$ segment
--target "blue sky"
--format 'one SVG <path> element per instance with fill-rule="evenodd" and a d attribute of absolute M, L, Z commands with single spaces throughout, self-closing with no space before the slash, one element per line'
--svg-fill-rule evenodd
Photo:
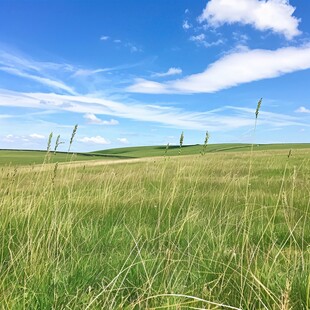
<path fill-rule="evenodd" d="M 263 102 L 254 141 L 258 143 L 291 142 L 310 142 L 310 38 L 310 1 L 263 0 L 165 0 L 149 1 L 145 0 L 67 1 L 1 0 L 0 8 L 0 148 L 46 149 L 48 135 L 52 131 L 55 137 L 59 134 L 65 143 L 61 145 L 62 151 L 67 149 L 72 129 L 75 124 L 79 125 L 72 151 L 87 151 L 125 146 L 177 144 L 183 130 L 185 144 L 203 143 L 205 131 L 209 130 L 211 143 L 252 142 L 256 103 L 263 96 Z"/>

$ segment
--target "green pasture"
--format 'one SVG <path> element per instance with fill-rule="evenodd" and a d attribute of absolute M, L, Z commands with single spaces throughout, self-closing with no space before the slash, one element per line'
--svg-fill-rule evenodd
<path fill-rule="evenodd" d="M 96 160 L 102 160 L 115 159 L 118 157 L 112 156 L 106 156 L 86 153 L 84 154 L 80 153 L 78 154 L 68 153 L 70 154 L 65 153 L 61 153 L 57 152 L 55 155 L 52 151 L 47 155 L 46 151 L 31 151 L 9 150 L 0 150 L 0 166 L 7 165 L 15 166 L 18 165 L 33 165 L 46 163 L 67 162 L 77 161 Z"/>
<path fill-rule="evenodd" d="M 250 152 L 210 152 L 204 155 L 146 158 L 136 161 L 91 166 L 86 163 L 74 166 L 53 164 L 40 167 L 3 166 L 0 171 L 0 230 L 0 304 L 3 309 L 252 309 L 309 310 L 310 304 L 310 158 L 308 148 L 294 148 L 291 157 L 287 156 L 289 147 Z"/>
<path fill-rule="evenodd" d="M 93 152 L 95 154 L 115 155 L 127 157 L 140 157 L 167 156 L 174 156 L 179 155 L 180 147 L 178 146 L 171 146 L 170 145 L 166 153 L 166 146 L 143 146 L 139 147 L 130 147 L 111 149 Z M 215 152 L 234 152 L 239 151 L 243 152 L 250 151 L 252 147 L 252 144 L 243 144 L 233 143 L 231 144 L 209 144 L 206 149 L 206 152 L 210 153 Z M 253 147 L 253 150 L 266 150 L 297 149 L 306 148 L 310 149 L 310 143 L 306 144 L 255 144 Z M 184 145 L 181 150 L 181 155 L 189 155 L 200 154 L 203 149 L 203 145 Z"/>
<path fill-rule="evenodd" d="M 27 165 L 42 164 L 48 162 L 52 163 L 61 162 L 65 162 L 95 160 L 124 159 L 150 157 L 165 156 L 167 157 L 180 155 L 197 155 L 201 154 L 203 148 L 202 145 L 184 145 L 180 151 L 180 146 L 170 146 L 166 152 L 166 146 L 152 146 L 132 147 L 120 148 L 97 151 L 86 153 L 70 153 L 70 154 L 58 152 L 55 154 L 51 151 L 48 157 L 46 151 L 13 150 L 0 150 L 0 166 L 7 165 Z M 206 153 L 233 152 L 246 152 L 251 151 L 253 145 L 247 144 L 209 144 L 206 149 Z M 255 144 L 252 149 L 258 151 L 277 150 L 290 150 L 294 151 L 296 149 L 310 149 L 310 144 Z"/>

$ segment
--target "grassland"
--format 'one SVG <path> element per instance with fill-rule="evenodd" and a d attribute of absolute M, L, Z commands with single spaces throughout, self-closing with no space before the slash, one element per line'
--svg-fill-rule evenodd
<path fill-rule="evenodd" d="M 103 154 L 107 156 L 131 157 L 133 158 L 150 157 L 167 155 L 170 156 L 179 156 L 179 146 L 169 146 L 167 153 L 166 152 L 166 146 L 143 146 L 141 147 L 130 147 L 111 149 L 93 152 L 91 154 Z M 252 150 L 252 144 L 230 143 L 232 144 L 209 144 L 206 149 L 207 152 L 237 152 L 235 151 L 247 152 Z M 301 149 L 310 148 L 310 143 L 305 144 L 255 144 L 253 147 L 254 150 L 259 150 L 264 151 L 268 150 Z M 184 155 L 196 155 L 202 153 L 202 145 L 183 145 L 181 153 Z"/>
<path fill-rule="evenodd" d="M 166 156 L 179 156 L 179 146 L 170 146 L 166 153 L 166 146 L 145 146 L 143 147 L 131 147 L 111 149 L 98 151 L 87 153 L 72 153 L 68 154 L 63 152 L 57 152 L 54 156 L 54 152 L 50 152 L 50 156 L 47 159 L 45 151 L 9 150 L 0 150 L 0 166 L 9 165 L 13 166 L 22 165 L 29 165 L 42 164 L 46 162 L 54 163 L 59 162 L 74 162 L 94 160 L 110 160 L 151 157 Z M 251 152 L 252 146 L 248 144 L 211 144 L 206 149 L 207 153 L 234 152 Z M 278 150 L 287 150 L 292 149 L 293 153 L 295 149 L 310 149 L 310 144 L 262 144 L 253 146 L 253 150 L 261 151 Z M 199 155 L 202 151 L 202 145 L 183 145 L 181 153 L 183 155 Z"/>
<path fill-rule="evenodd" d="M 0 250 L 0 305 L 8 309 L 240 309 L 310 309 L 310 148 L 296 148 L 288 159 L 288 149 L 279 149 L 248 152 L 210 152 L 203 156 L 198 155 L 145 159 L 133 162 L 91 165 L 86 162 L 80 165 L 47 165 L 48 169 L 40 169 L 8 166 L 1 167 Z"/>
<path fill-rule="evenodd" d="M 116 155 L 105 155 L 85 153 L 80 153 L 76 154 L 72 153 L 64 153 L 58 152 L 55 154 L 51 151 L 47 157 L 47 152 L 43 151 L 21 150 L 0 150 L 0 166 L 4 166 L 30 165 L 34 165 L 46 163 L 67 162 L 71 162 L 93 160 L 103 160 L 116 159 L 119 157 Z"/>

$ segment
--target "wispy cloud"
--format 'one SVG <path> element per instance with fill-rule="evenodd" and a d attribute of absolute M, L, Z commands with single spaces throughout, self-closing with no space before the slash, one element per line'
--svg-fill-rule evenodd
<path fill-rule="evenodd" d="M 182 26 L 182 28 L 185 30 L 187 30 L 193 27 L 192 26 L 188 21 L 189 20 L 184 20 Z"/>
<path fill-rule="evenodd" d="M 117 141 L 123 144 L 129 144 L 129 142 L 127 138 L 117 138 Z"/>
<path fill-rule="evenodd" d="M 33 133 L 34 134 L 30 134 L 29 136 L 34 139 L 45 139 L 45 136 L 41 134 Z"/>
<path fill-rule="evenodd" d="M 183 69 L 179 68 L 172 67 L 168 69 L 168 71 L 161 73 L 155 73 L 151 76 L 156 77 L 163 77 L 175 75 L 182 74 L 182 70 Z"/>
<path fill-rule="evenodd" d="M 108 100 L 102 98 L 87 96 L 82 96 L 62 95 L 50 93 L 25 93 L 11 92 L 0 90 L 0 106 L 39 108 L 37 109 L 66 111 L 84 114 L 90 113 L 96 115 L 106 115 L 138 121 L 150 122 L 164 126 L 183 129 L 188 129 L 218 131 L 229 131 L 233 129 L 253 126 L 253 120 L 255 109 L 250 109 L 227 106 L 216 110 L 190 112 L 183 109 L 167 106 L 162 107 L 157 105 L 135 104 L 131 104 Z M 310 125 L 305 123 L 299 118 L 286 115 L 267 112 L 262 111 L 260 115 L 260 124 L 272 127 L 287 126 L 298 126 L 309 127 Z"/>
<path fill-rule="evenodd" d="M 117 125 L 120 123 L 117 120 L 113 119 L 106 121 L 108 120 L 103 120 L 97 117 L 95 114 L 91 113 L 86 113 L 83 117 L 86 119 L 89 124 L 93 124 L 110 125 Z"/>
<path fill-rule="evenodd" d="M 35 81 L 43 85 L 45 85 L 54 89 L 62 90 L 70 94 L 76 94 L 75 90 L 70 86 L 66 85 L 63 81 L 60 81 L 54 78 L 51 78 L 47 72 L 54 71 L 61 71 L 65 72 L 72 71 L 73 67 L 67 64 L 60 64 L 48 62 L 39 62 L 28 59 L 24 56 L 23 56 L 2 51 L 0 53 L 0 70 L 9 74 L 28 79 Z"/>
<path fill-rule="evenodd" d="M 288 40 L 302 33 L 298 28 L 300 20 L 293 16 L 295 9 L 294 7 L 290 5 L 288 0 L 269 0 L 265 1 L 257 0 L 210 0 L 201 14 L 198 19 L 200 23 L 205 22 L 214 27 L 218 27 L 226 23 L 228 24 L 237 23 L 247 25 L 251 25 L 258 30 L 263 31 L 268 30 L 272 30 L 273 32 L 283 34 Z"/>
<path fill-rule="evenodd" d="M 88 76 L 99 73 L 112 71 L 111 69 L 107 68 L 105 69 L 96 69 L 92 70 L 88 69 L 77 69 L 72 76 L 75 77 L 84 76 Z"/>
<path fill-rule="evenodd" d="M 1 137 L 0 140 L 4 142 L 12 143 L 21 142 L 35 143 L 39 140 L 41 140 L 45 139 L 45 136 L 40 134 L 32 133 L 34 134 L 24 135 L 17 135 L 9 134 Z"/>
<path fill-rule="evenodd" d="M 4 67 L 0 67 L 0 70 L 16 76 L 17 76 L 33 80 L 41 84 L 51 87 L 55 89 L 63 90 L 71 94 L 75 94 L 76 93 L 72 87 L 68 86 L 62 82 L 54 80 L 44 77 L 33 75 L 19 70 L 15 68 Z"/>
<path fill-rule="evenodd" d="M 89 137 L 85 137 L 77 139 L 77 141 L 84 143 L 90 144 L 94 144 L 107 145 L 111 143 L 111 142 L 103 137 L 98 135 L 99 136 Z"/>
<path fill-rule="evenodd" d="M 142 52 L 143 50 L 135 44 L 131 42 L 127 42 L 123 40 L 116 38 L 118 39 L 114 39 L 109 36 L 104 35 L 100 37 L 101 42 L 102 41 L 106 41 L 110 40 L 117 45 L 122 47 L 127 48 L 129 49 L 131 53 Z"/>
<path fill-rule="evenodd" d="M 129 49 L 131 53 L 142 52 L 143 50 L 137 46 L 132 43 L 128 42 L 123 45 L 128 48 L 129 48 Z"/>
<path fill-rule="evenodd" d="M 303 106 L 299 107 L 299 108 L 295 110 L 295 112 L 300 113 L 310 113 L 310 109 L 308 109 Z"/>
<path fill-rule="evenodd" d="M 300 47 L 288 47 L 275 50 L 242 50 L 226 55 L 210 65 L 204 72 L 191 75 L 181 79 L 160 83 L 143 79 L 137 79 L 135 84 L 127 88 L 130 92 L 159 94 L 170 93 L 212 93 L 220 90 L 229 88 L 240 84 L 247 83 L 264 79 L 276 78 L 285 74 L 310 68 L 310 46 L 302 46 Z"/>
<path fill-rule="evenodd" d="M 189 40 L 194 42 L 207 48 L 214 46 L 218 46 L 219 45 L 224 44 L 224 40 L 222 39 L 218 39 L 215 41 L 210 42 L 206 41 L 206 37 L 204 33 L 202 33 L 198 35 L 194 35 L 189 38 Z"/>
<path fill-rule="evenodd" d="M 190 41 L 199 42 L 204 41 L 205 39 L 205 34 L 201 33 L 201 34 L 193 36 L 190 37 Z"/>

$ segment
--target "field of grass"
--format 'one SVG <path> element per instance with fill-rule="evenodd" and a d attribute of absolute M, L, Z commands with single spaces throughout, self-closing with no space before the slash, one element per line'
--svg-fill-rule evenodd
<path fill-rule="evenodd" d="M 21 150 L 23 151 L 15 150 L 0 150 L 0 166 L 5 166 L 28 165 L 42 164 L 45 162 L 53 163 L 60 162 L 65 162 L 93 160 L 102 160 L 115 159 L 118 157 L 112 155 L 106 156 L 98 154 L 83 153 L 75 154 L 69 153 L 71 154 L 57 152 L 55 155 L 52 151 L 47 158 L 46 151 L 33 151 Z"/>
<path fill-rule="evenodd" d="M 104 150 L 87 153 L 70 154 L 58 152 L 54 156 L 54 153 L 50 151 L 50 155 L 47 159 L 45 151 L 12 150 L 0 150 L 0 166 L 9 165 L 13 166 L 20 165 L 27 165 L 42 164 L 46 162 L 54 163 L 59 162 L 73 162 L 93 160 L 107 160 L 124 159 L 165 156 L 175 156 L 179 155 L 179 146 L 170 146 L 167 153 L 165 155 L 166 146 L 146 146 L 144 147 L 130 147 Z M 222 152 L 235 152 L 239 151 L 243 152 L 247 152 L 251 150 L 251 145 L 247 144 L 210 144 L 207 148 L 207 153 Z M 261 151 L 274 150 L 290 150 L 310 148 L 310 143 L 308 144 L 275 144 L 255 145 L 252 149 Z M 181 155 L 199 155 L 202 150 L 202 145 L 186 145 L 182 147 Z"/>
<path fill-rule="evenodd" d="M 7 309 L 280 309 L 310 309 L 310 148 L 294 149 L 291 157 L 287 157 L 288 151 L 279 149 L 250 152 L 210 152 L 203 156 L 197 155 L 148 159 L 132 162 L 91 166 L 86 163 L 72 167 L 53 164 L 42 170 L 31 167 L 2 167 L 0 179 L 1 202 L 0 215 L 0 305 Z M 182 154 L 187 153 L 184 146 Z"/>
<path fill-rule="evenodd" d="M 91 154 L 97 154 L 114 155 L 139 158 L 143 157 L 164 156 L 165 154 L 166 146 L 144 146 L 140 147 L 130 147 L 111 149 L 93 152 Z M 206 152 L 232 152 L 241 151 L 243 152 L 250 151 L 253 145 L 247 144 L 233 143 L 231 144 L 209 144 L 206 149 Z M 259 144 L 254 145 L 253 150 L 262 150 L 301 149 L 310 148 L 310 143 L 306 144 Z M 184 155 L 193 155 L 200 154 L 202 150 L 202 145 L 183 145 L 181 152 Z M 170 146 L 166 154 L 168 156 L 175 156 L 179 155 L 179 146 Z"/>

